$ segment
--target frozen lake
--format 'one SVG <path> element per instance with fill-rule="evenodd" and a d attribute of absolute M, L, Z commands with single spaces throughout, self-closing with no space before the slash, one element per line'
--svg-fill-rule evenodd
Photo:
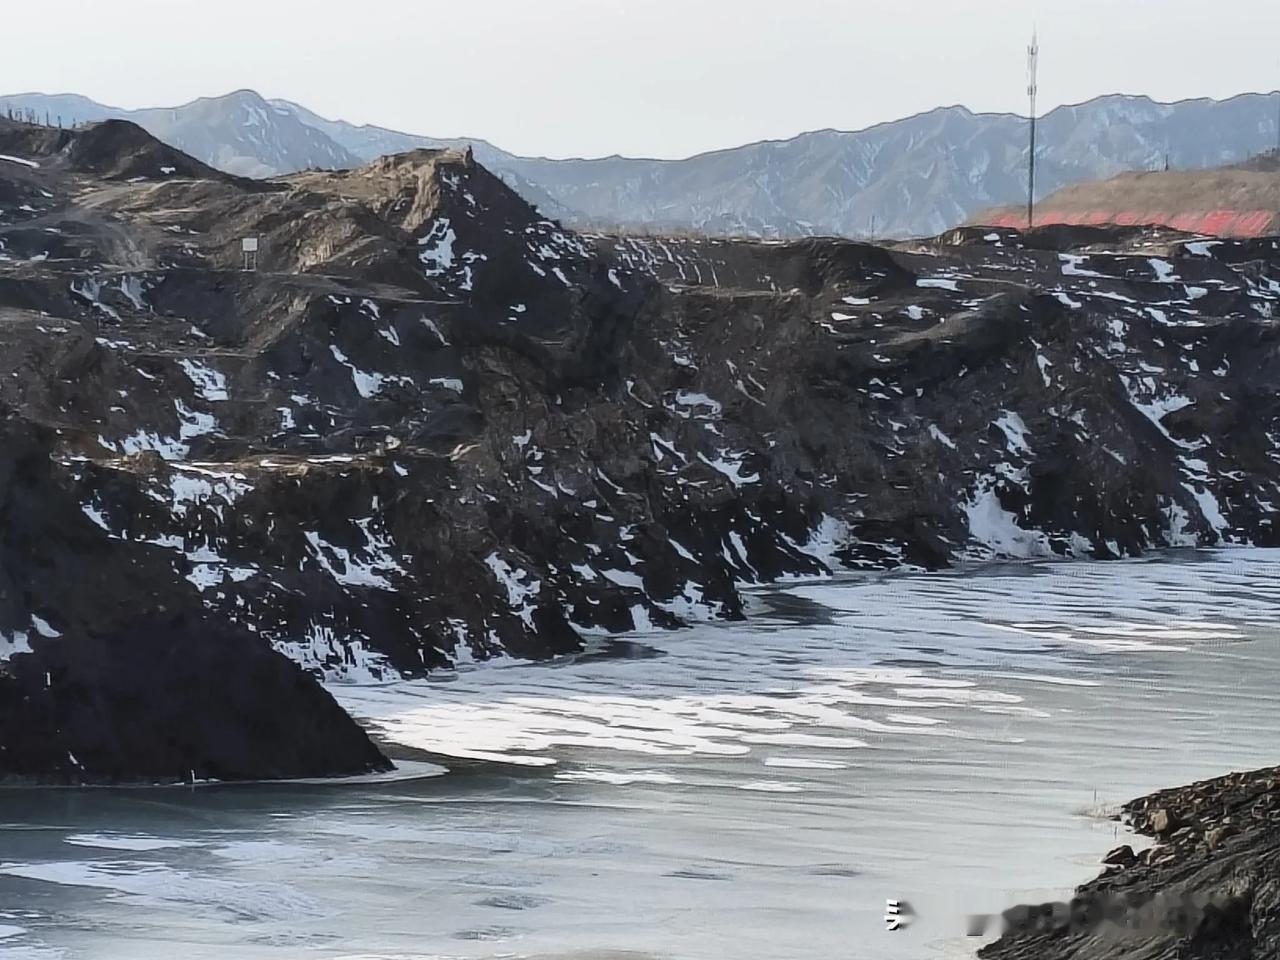
<path fill-rule="evenodd" d="M 207 786 L 194 789 L 0 791 L 0 958 L 159 960 L 163 958 L 672 958 L 770 960 L 781 956 L 966 957 L 980 942 L 963 936 L 965 913 L 996 913 L 1024 899 L 1059 899 L 1098 870 L 1098 856 L 1122 840 L 1105 814 L 1117 803 L 1158 787 L 1278 762 L 1280 551 L 1231 550 L 1116 563 L 1018 565 L 944 574 L 877 576 L 772 588 L 754 594 L 752 621 L 640 636 L 553 664 L 504 663 L 463 670 L 451 679 L 333 690 L 403 757 L 443 764 L 448 774 L 408 763 L 409 778 L 379 783 Z M 917 915 L 909 928 L 889 933 L 882 917 L 889 898 L 909 901 Z"/>

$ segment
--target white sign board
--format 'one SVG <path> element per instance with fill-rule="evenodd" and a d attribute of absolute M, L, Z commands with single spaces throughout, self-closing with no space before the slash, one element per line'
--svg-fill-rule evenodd
<path fill-rule="evenodd" d="M 254 253 L 258 252 L 259 246 L 259 239 L 255 237 L 251 238 L 246 238 L 242 239 L 242 251 L 245 253 Z"/>

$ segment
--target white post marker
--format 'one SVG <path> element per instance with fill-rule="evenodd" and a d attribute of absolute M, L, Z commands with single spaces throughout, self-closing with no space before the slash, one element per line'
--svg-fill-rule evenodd
<path fill-rule="evenodd" d="M 887 899 L 884 918 L 888 931 L 895 931 L 901 928 L 903 918 L 900 911 L 901 907 L 900 901 L 893 899 Z"/>
<path fill-rule="evenodd" d="M 898 899 L 887 899 L 885 909 L 884 920 L 887 931 L 897 931 L 903 929 L 909 925 L 915 915 L 909 902 Z"/>
<path fill-rule="evenodd" d="M 257 267 L 257 260 L 259 248 L 259 238 L 256 237 L 242 238 L 241 244 L 243 259 L 243 269 L 246 271 L 256 271 Z"/>

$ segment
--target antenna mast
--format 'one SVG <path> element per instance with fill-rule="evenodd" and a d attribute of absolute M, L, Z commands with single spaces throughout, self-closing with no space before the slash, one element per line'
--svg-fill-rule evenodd
<path fill-rule="evenodd" d="M 1028 231 L 1033 227 L 1033 214 L 1035 179 L 1036 141 L 1036 110 L 1038 61 L 1039 51 L 1037 33 L 1034 29 L 1031 42 L 1027 49 L 1028 57 L 1028 83 L 1027 90 L 1029 101 L 1030 133 L 1030 142 L 1028 176 L 1027 220 Z"/>

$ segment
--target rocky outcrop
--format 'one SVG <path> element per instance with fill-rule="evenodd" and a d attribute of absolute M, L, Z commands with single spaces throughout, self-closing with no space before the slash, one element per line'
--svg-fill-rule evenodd
<path fill-rule="evenodd" d="M 1005 914 L 1009 932 L 978 954 L 985 960 L 1140 960 L 1260 960 L 1280 955 L 1280 767 L 1230 776 L 1159 792 L 1126 804 L 1123 814 L 1137 832 L 1156 838 L 1157 845 L 1136 855 L 1106 857 L 1109 868 L 1100 877 L 1078 889 L 1068 909 L 1020 907 Z"/>
<path fill-rule="evenodd" d="M 175 590 L 165 612 L 214 629 L 242 632 L 329 683 L 391 680 L 503 654 L 537 658 L 579 649 L 583 629 L 624 630 L 743 615 L 739 584 L 850 568 L 939 567 L 961 558 L 1122 557 L 1165 546 L 1276 541 L 1279 352 L 1273 313 L 1280 298 L 1280 252 L 1273 241 L 1215 243 L 1141 230 L 962 231 L 924 243 L 884 247 L 828 239 L 786 244 L 577 235 L 540 216 L 465 152 L 418 151 L 348 172 L 307 173 L 254 185 L 199 171 L 142 170 L 121 183 L 81 169 L 66 142 L 42 151 L 25 128 L 0 126 L 0 199 L 0 273 L 0 402 L 50 437 L 47 491 L 75 505 L 86 537 L 148 559 L 147 577 L 120 586 L 120 599 L 162 583 Z M 260 238 L 258 271 L 241 270 L 240 238 Z"/>
<path fill-rule="evenodd" d="M 0 422 L 0 781 L 116 783 L 275 778 L 379 771 L 390 765 L 315 679 L 250 633 L 204 612 L 195 587 L 178 578 L 154 550 L 119 538 L 106 538 L 53 475 L 51 436 L 46 429 L 13 415 Z"/>

